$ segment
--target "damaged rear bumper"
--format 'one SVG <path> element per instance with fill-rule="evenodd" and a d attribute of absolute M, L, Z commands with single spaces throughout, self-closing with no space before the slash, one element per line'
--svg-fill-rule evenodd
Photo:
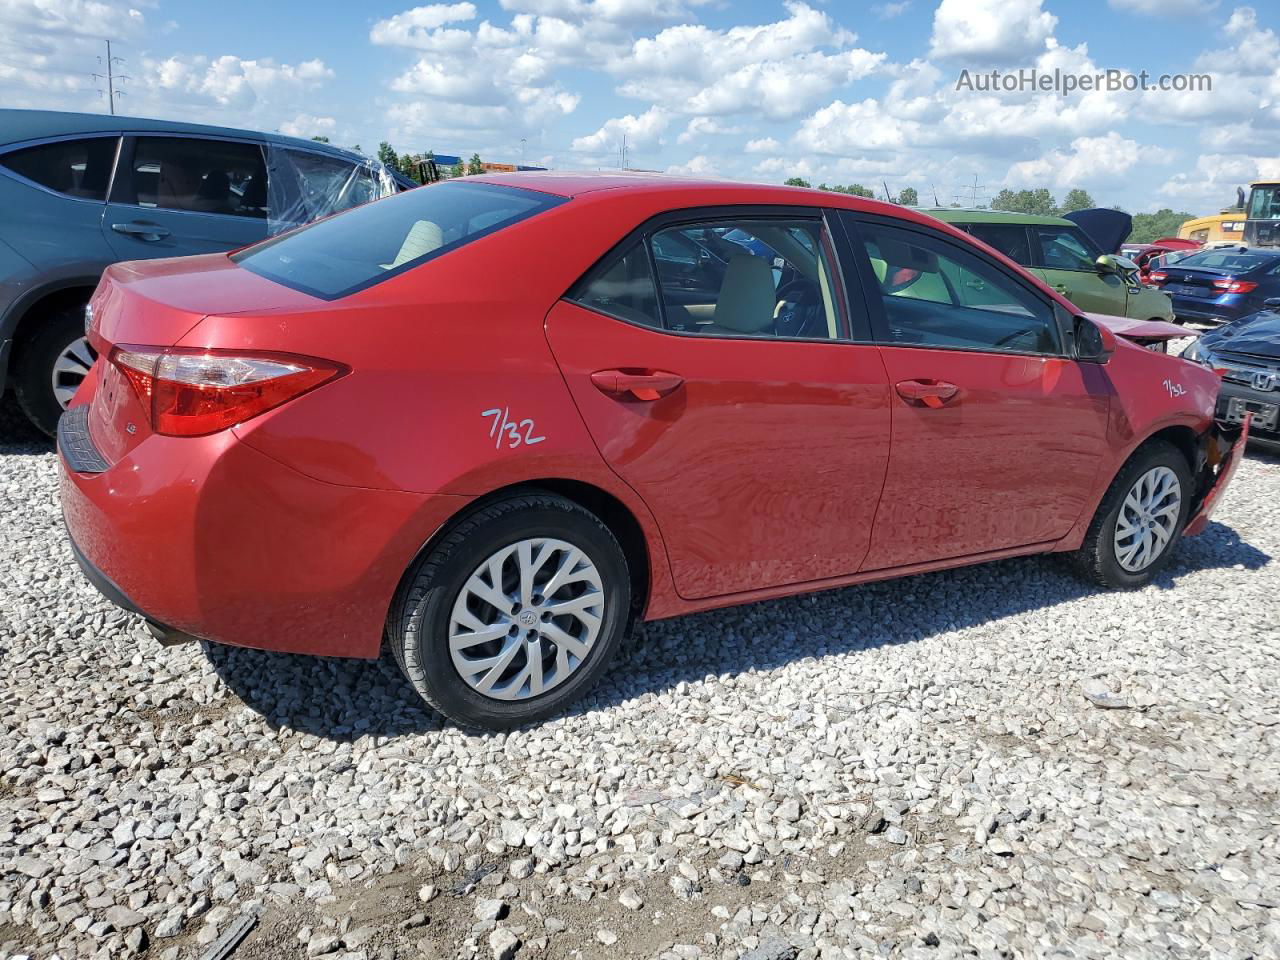
<path fill-rule="evenodd" d="M 1248 437 L 1249 417 L 1241 424 L 1231 424 L 1216 420 L 1203 436 L 1204 450 L 1199 476 L 1198 492 L 1190 517 L 1183 532 L 1183 536 L 1193 536 L 1203 531 L 1228 486 L 1243 455 Z"/>

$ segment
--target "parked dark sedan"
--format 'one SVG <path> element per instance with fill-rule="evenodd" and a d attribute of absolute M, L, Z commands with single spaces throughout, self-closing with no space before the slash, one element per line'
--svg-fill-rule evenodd
<path fill-rule="evenodd" d="M 1267 299 L 1280 296 L 1280 252 L 1256 250 L 1240 247 L 1206 250 L 1193 254 L 1164 269 L 1150 272 L 1148 281 L 1170 295 L 1177 321 L 1217 325 L 1244 317 L 1263 309 Z"/>
<path fill-rule="evenodd" d="M 1247 414 L 1252 414 L 1250 441 L 1280 452 L 1280 297 L 1267 301 L 1267 308 L 1224 325 L 1206 334 L 1188 347 L 1182 356 L 1214 368 L 1223 376 L 1216 414 L 1219 419 L 1237 423 L 1242 422 Z"/>

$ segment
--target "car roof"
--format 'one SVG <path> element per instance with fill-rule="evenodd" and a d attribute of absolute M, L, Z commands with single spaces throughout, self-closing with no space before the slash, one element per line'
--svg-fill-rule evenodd
<path fill-rule="evenodd" d="M 286 146 L 297 147 L 351 159 L 359 158 L 360 154 L 330 144 L 269 132 L 165 120 L 111 115 L 43 110 L 13 109 L 0 109 L 0 131 L 4 131 L 0 146 L 34 140 L 83 134 L 138 132 L 195 135 L 254 139 Z"/>
<path fill-rule="evenodd" d="M 478 182 L 532 189 L 564 197 L 574 197 L 608 191 L 661 195 L 669 197 L 688 195 L 710 205 L 720 202 L 735 203 L 783 203 L 801 206 L 843 207 L 853 209 L 905 211 L 909 208 L 828 191 L 773 184 L 698 178 L 638 171 L 528 171 L 528 172 L 484 174 L 466 178 L 467 182 Z"/>
<path fill-rule="evenodd" d="M 999 223 L 1032 224 L 1064 226 L 1075 226 L 1071 221 L 1060 217 L 983 209 L 944 207 L 915 207 L 919 212 L 950 223 Z"/>

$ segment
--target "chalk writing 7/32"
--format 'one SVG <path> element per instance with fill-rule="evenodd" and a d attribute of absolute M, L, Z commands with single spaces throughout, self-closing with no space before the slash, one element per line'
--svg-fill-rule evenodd
<path fill-rule="evenodd" d="M 513 449 L 522 445 L 530 445 L 542 442 L 546 436 L 533 436 L 535 425 L 533 420 L 527 418 L 516 421 L 509 416 L 509 408 L 494 408 L 482 411 L 482 416 L 494 418 L 488 435 L 495 440 L 495 449 L 500 449 L 505 441 L 508 448 Z"/>

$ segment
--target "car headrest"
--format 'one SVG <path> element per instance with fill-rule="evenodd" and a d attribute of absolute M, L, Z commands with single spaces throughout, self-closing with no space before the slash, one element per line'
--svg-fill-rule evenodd
<path fill-rule="evenodd" d="M 714 322 L 717 326 L 744 333 L 758 333 L 773 324 L 776 299 L 773 274 L 769 263 L 763 258 L 751 255 L 737 255 L 729 260 L 714 311 Z"/>

